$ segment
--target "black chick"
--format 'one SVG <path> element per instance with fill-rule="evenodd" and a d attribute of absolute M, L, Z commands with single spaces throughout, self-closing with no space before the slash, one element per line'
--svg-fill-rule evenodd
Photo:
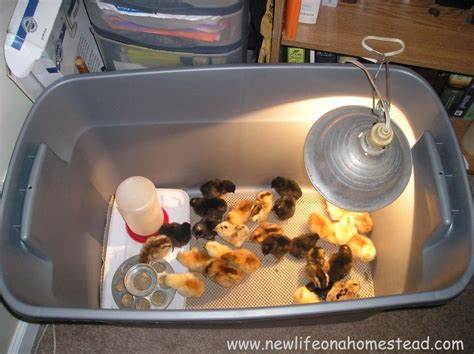
<path fill-rule="evenodd" d="M 262 242 L 261 247 L 262 252 L 264 255 L 271 254 L 279 259 L 289 252 L 291 245 L 291 239 L 286 236 L 278 234 L 271 234 Z"/>
<path fill-rule="evenodd" d="M 305 286 L 308 290 L 318 295 L 321 299 L 321 300 L 325 300 L 328 293 L 331 289 L 333 284 L 331 283 L 329 283 L 327 287 L 323 289 L 318 288 L 314 283 L 310 281 Z"/>
<path fill-rule="evenodd" d="M 214 240 L 214 239 L 217 234 L 214 230 L 214 229 L 221 221 L 220 219 L 212 218 L 203 218 L 193 226 L 192 231 L 196 238 L 203 238 L 207 240 Z"/>
<path fill-rule="evenodd" d="M 223 216 L 227 210 L 227 204 L 224 199 L 218 198 L 201 198 L 195 197 L 190 200 L 190 204 L 196 214 L 204 218 L 208 218 L 217 219 L 221 220 Z"/>
<path fill-rule="evenodd" d="M 175 223 L 166 224 L 161 227 L 159 231 L 159 234 L 165 235 L 169 237 L 172 241 L 173 247 L 181 247 L 185 245 L 190 241 L 191 237 L 191 225 L 186 222 L 181 224 L 174 222 Z"/>
<path fill-rule="evenodd" d="M 326 289 L 330 284 L 330 278 L 328 272 L 329 267 L 326 258 L 326 254 L 323 248 L 319 247 L 313 247 L 307 254 L 306 274 L 315 287 L 319 289 Z"/>
<path fill-rule="evenodd" d="M 271 181 L 271 188 L 275 189 L 280 196 L 286 196 L 291 197 L 297 200 L 302 197 L 302 191 L 296 181 L 283 177 L 277 177 Z"/>
<path fill-rule="evenodd" d="M 294 215 L 296 208 L 296 201 L 294 198 L 287 196 L 283 196 L 275 201 L 273 208 L 273 210 L 277 217 L 281 220 L 286 220 L 290 218 Z"/>
<path fill-rule="evenodd" d="M 318 234 L 314 233 L 307 233 L 292 239 L 291 242 L 290 254 L 297 258 L 305 258 L 310 250 L 315 247 L 317 242 L 319 238 Z"/>
<path fill-rule="evenodd" d="M 352 267 L 352 252 L 349 246 L 343 245 L 339 248 L 338 252 L 332 255 L 329 260 L 329 274 L 331 282 L 335 282 L 343 278 L 348 275 Z"/>
<path fill-rule="evenodd" d="M 200 188 L 200 190 L 204 198 L 216 198 L 221 196 L 227 193 L 234 193 L 236 188 L 235 184 L 228 180 L 213 179 L 203 184 Z"/>

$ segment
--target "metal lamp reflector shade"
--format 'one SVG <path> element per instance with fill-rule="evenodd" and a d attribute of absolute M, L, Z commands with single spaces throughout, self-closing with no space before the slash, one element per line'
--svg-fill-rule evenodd
<path fill-rule="evenodd" d="M 404 190 L 411 176 L 412 166 L 411 152 L 409 144 L 401 129 L 392 122 L 393 141 L 383 148 L 374 148 L 367 140 L 368 131 L 379 121 L 370 108 L 359 106 L 345 106 L 330 111 L 317 120 L 310 130 L 306 138 L 304 149 L 305 168 L 312 183 L 322 196 L 335 205 L 347 210 L 356 211 L 372 211 L 387 206 L 397 198 Z"/>

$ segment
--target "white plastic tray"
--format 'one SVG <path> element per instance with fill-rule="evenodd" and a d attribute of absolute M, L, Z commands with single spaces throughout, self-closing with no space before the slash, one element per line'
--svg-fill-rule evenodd
<path fill-rule="evenodd" d="M 124 220 L 120 214 L 114 201 L 112 208 L 108 230 L 107 243 L 104 262 L 101 301 L 101 308 L 115 309 L 119 308 L 113 298 L 111 289 L 113 276 L 118 267 L 127 259 L 140 253 L 141 248 L 143 244 L 133 240 L 127 233 Z M 185 191 L 174 189 L 157 189 L 157 193 L 163 207 L 168 214 L 170 223 L 175 222 L 179 223 L 190 222 L 190 217 L 189 196 Z M 176 248 L 164 258 L 172 267 L 175 273 L 181 273 L 189 271 L 176 260 L 177 253 L 182 249 L 186 250 L 189 249 L 189 243 L 181 248 Z M 183 309 L 186 303 L 185 298 L 176 292 L 175 297 L 168 307 L 168 309 Z"/>

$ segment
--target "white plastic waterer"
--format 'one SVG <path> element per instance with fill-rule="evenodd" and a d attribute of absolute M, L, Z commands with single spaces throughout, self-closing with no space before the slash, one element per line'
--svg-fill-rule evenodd
<path fill-rule="evenodd" d="M 141 176 L 132 176 L 121 182 L 116 191 L 116 200 L 119 212 L 124 219 L 129 229 L 135 234 L 142 237 L 147 237 L 156 234 L 163 224 L 165 220 L 164 212 L 156 192 L 154 184 L 148 179 Z"/>

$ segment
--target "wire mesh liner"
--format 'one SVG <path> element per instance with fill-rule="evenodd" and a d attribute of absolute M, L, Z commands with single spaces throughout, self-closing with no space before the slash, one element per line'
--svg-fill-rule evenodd
<path fill-rule="evenodd" d="M 299 287 L 307 284 L 308 280 L 305 274 L 306 259 L 296 259 L 288 253 L 278 261 L 273 255 L 262 255 L 260 244 L 251 243 L 248 239 L 241 247 L 253 251 L 261 261 L 261 267 L 256 271 L 245 276 L 241 283 L 231 288 L 224 288 L 203 276 L 199 275 L 204 281 L 206 286 L 206 292 L 199 298 L 188 298 L 186 308 L 191 309 L 247 308 L 288 305 L 293 303 L 293 293 Z M 317 192 L 305 193 L 297 202 L 295 215 L 287 221 L 280 221 L 272 212 L 267 221 L 282 225 L 285 235 L 291 238 L 310 232 L 308 224 L 308 218 L 311 213 L 319 212 L 327 215 L 324 199 Z M 357 280 L 361 286 L 359 294 L 360 298 L 374 297 L 374 291 L 372 275 L 370 264 L 354 259 L 353 268 L 350 273 L 345 279 Z M 243 193 L 227 194 L 222 198 L 226 200 L 229 208 L 244 199 L 255 200 L 258 190 L 254 193 Z M 328 255 L 336 252 L 339 247 L 319 239 L 317 245 L 324 248 Z M 193 237 L 190 246 L 202 249 L 207 241 Z M 201 218 L 191 211 L 191 222 L 193 226 Z M 247 224 L 251 232 L 259 225 L 249 220 Z M 235 248 L 217 236 L 215 240 L 230 247 Z M 279 196 L 274 193 L 273 197 L 275 201 Z"/>

